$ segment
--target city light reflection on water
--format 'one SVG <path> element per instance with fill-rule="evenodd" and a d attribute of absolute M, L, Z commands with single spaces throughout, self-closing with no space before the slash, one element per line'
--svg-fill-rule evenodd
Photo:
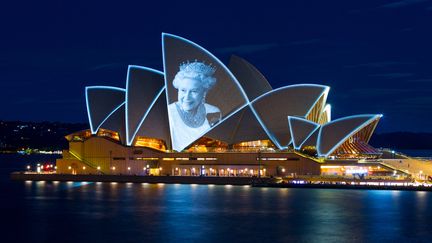
<path fill-rule="evenodd" d="M 2 176 L 0 189 L 3 226 L 1 230 L 3 237 L 2 242 L 18 241 L 62 242 L 66 239 L 71 242 L 80 241 L 92 242 L 156 241 L 160 242 L 173 241 L 219 241 L 286 242 L 290 241 L 311 242 L 356 242 L 389 240 L 400 241 L 427 241 L 432 238 L 432 192 L 351 190 L 340 190 L 268 188 L 255 188 L 247 186 L 234 186 L 130 183 L 50 182 L 13 182 Z"/>
<path fill-rule="evenodd" d="M 108 241 L 143 239 L 166 241 L 177 239 L 186 241 L 193 240 L 215 239 L 230 240 L 233 236 L 252 241 L 260 240 L 301 241 L 339 241 L 349 239 L 356 241 L 371 241 L 391 238 L 396 239 L 400 237 L 409 240 L 416 235 L 431 236 L 431 227 L 428 223 L 431 213 L 432 193 L 424 192 L 349 190 L 340 190 L 255 188 L 247 186 L 191 185 L 173 184 L 114 183 L 62 182 L 31 182 L 38 190 L 28 187 L 29 182 L 25 182 L 24 192 L 27 196 L 25 202 L 29 215 L 22 219 L 28 222 L 43 217 L 47 219 L 41 224 L 30 226 L 37 228 L 47 227 L 56 229 L 51 237 L 59 236 L 72 228 L 77 233 L 70 237 L 75 240 L 81 240 L 91 238 L 97 239 L 101 236 L 96 233 L 103 229 L 110 229 L 111 233 L 104 233 Z M 130 233 L 118 236 L 114 232 Z M 89 227 L 97 229 L 92 232 Z"/>

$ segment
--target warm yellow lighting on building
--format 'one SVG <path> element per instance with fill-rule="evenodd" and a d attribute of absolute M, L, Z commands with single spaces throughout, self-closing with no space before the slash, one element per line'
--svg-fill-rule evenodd
<path fill-rule="evenodd" d="M 113 170 L 115 170 L 117 168 L 113 166 L 112 169 Z"/>
<path fill-rule="evenodd" d="M 85 168 L 87 167 L 83 166 L 83 170 L 87 169 Z"/>
<path fill-rule="evenodd" d="M 273 143 L 269 140 L 254 140 L 256 141 L 251 141 L 238 143 L 233 145 L 233 149 L 243 152 L 252 151 L 257 151 L 271 149 L 275 147 Z"/>
<path fill-rule="evenodd" d="M 68 166 L 68 169 L 71 170 L 71 166 Z"/>
<path fill-rule="evenodd" d="M 151 161 L 155 160 L 159 160 L 159 158 L 149 157 L 138 157 L 134 159 L 139 160 L 153 160 Z"/>
<path fill-rule="evenodd" d="M 162 151 L 165 151 L 166 149 L 165 143 L 161 140 L 153 138 L 139 137 L 138 136 L 135 145 L 135 146 L 140 147 L 147 147 Z"/>
<path fill-rule="evenodd" d="M 100 170 L 100 166 L 97 166 L 97 170 Z"/>
<path fill-rule="evenodd" d="M 322 167 L 321 165 L 321 169 L 328 169 L 335 168 L 333 169 L 340 168 L 342 167 L 340 166 L 327 166 L 323 165 Z"/>
<path fill-rule="evenodd" d="M 118 133 L 110 130 L 104 129 L 99 129 L 99 131 L 97 133 L 98 136 L 109 137 L 113 139 L 118 141 L 120 140 L 119 135 Z M 81 138 L 82 139 L 87 138 L 85 137 L 90 136 L 87 134 L 80 134 Z M 91 136 L 91 134 L 89 135 Z"/>
<path fill-rule="evenodd" d="M 288 159 L 286 158 L 276 158 L 268 157 L 270 158 L 265 157 L 263 158 L 255 158 L 258 160 L 264 160 L 262 161 L 269 160 L 281 161 L 285 161 Z"/>

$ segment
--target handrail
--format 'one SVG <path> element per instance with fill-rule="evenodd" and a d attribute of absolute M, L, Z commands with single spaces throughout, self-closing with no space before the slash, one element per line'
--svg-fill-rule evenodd
<path fill-rule="evenodd" d="M 406 173 L 408 172 L 401 170 L 403 169 L 399 169 L 392 165 L 388 164 L 384 162 L 380 162 L 378 163 L 393 170 L 399 171 L 400 172 L 404 174 L 409 174 L 411 173 Z"/>
<path fill-rule="evenodd" d="M 90 162 L 84 159 L 77 154 L 69 150 L 68 151 L 69 155 L 70 154 L 77 159 L 88 166 L 94 169 L 97 169 L 97 166 Z M 104 174 L 101 170 L 100 173 Z"/>

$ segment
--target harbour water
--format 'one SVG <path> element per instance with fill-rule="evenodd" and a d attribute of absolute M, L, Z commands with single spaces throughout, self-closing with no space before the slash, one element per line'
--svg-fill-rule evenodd
<path fill-rule="evenodd" d="M 54 156 L 38 156 L 0 155 L 0 206 L 2 213 L 1 242 L 17 242 L 21 241 L 42 242 L 210 242 L 340 242 L 371 242 L 387 240 L 400 241 L 430 242 L 432 238 L 432 192 L 392 191 L 299 189 L 275 188 L 254 188 L 247 186 L 185 185 L 167 184 L 58 182 L 22 182 L 9 180 L 10 171 L 23 170 L 29 162 L 54 161 Z"/>

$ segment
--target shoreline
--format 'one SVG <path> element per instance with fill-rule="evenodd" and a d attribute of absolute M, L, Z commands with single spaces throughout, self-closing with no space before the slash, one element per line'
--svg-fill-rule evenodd
<path fill-rule="evenodd" d="M 31 174 L 20 172 L 14 172 L 10 174 L 10 179 L 16 181 L 46 181 L 75 182 L 103 182 L 134 183 L 145 183 L 156 184 L 160 183 L 169 184 L 197 184 L 206 185 L 210 184 L 217 185 L 249 185 L 253 187 L 276 188 L 290 188 L 313 189 L 339 189 L 362 190 L 388 190 L 411 191 L 432 191 L 432 186 L 428 186 L 420 185 L 416 186 L 412 185 L 405 186 L 395 185 L 365 185 L 345 183 L 346 184 L 336 183 L 288 183 L 275 183 L 273 178 L 239 177 L 197 177 L 175 176 L 147 176 L 125 175 L 82 175 L 60 174 Z M 380 181 L 385 183 L 387 181 Z"/>
<path fill-rule="evenodd" d="M 401 186 L 379 185 L 367 185 L 335 184 L 308 184 L 278 183 L 271 183 L 267 184 L 263 184 L 253 185 L 254 187 L 279 188 L 291 188 L 314 189 L 337 189 L 360 190 L 386 190 L 407 191 L 432 191 L 432 187 L 425 186 L 421 185 L 417 186 Z"/>
<path fill-rule="evenodd" d="M 227 185 L 251 185 L 255 178 L 249 177 L 209 177 L 187 176 L 148 176 L 126 175 L 97 175 L 83 174 L 79 175 L 65 174 L 28 174 L 20 172 L 14 172 L 9 175 L 12 180 L 19 180 L 24 181 L 28 180 L 33 181 L 60 181 L 64 182 L 71 181 L 79 182 L 83 181 L 90 182 L 114 182 L 125 183 L 129 182 L 136 183 L 158 183 L 177 184 L 175 183 L 184 184 L 204 184 Z"/>

